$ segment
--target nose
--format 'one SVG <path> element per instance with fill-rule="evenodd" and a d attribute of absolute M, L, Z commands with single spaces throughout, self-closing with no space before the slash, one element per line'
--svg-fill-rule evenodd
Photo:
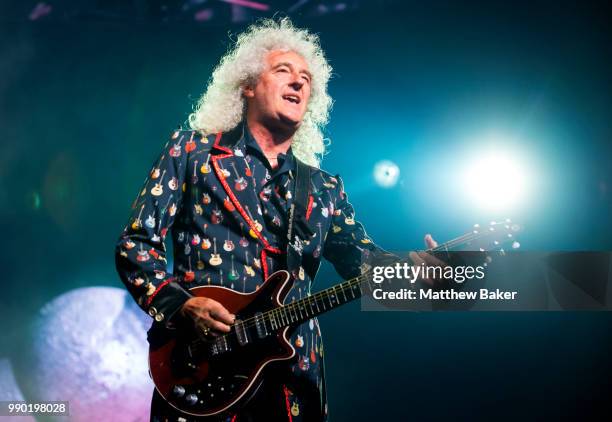
<path fill-rule="evenodd" d="M 290 87 L 297 91 L 299 91 L 304 84 L 304 83 L 303 79 L 302 81 L 299 74 L 295 73 L 293 75 L 293 79 L 289 84 Z"/>

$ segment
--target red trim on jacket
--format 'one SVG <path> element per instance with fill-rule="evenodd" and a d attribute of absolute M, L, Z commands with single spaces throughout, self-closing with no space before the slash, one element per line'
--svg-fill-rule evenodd
<path fill-rule="evenodd" d="M 249 227 L 255 233 L 257 237 L 262 243 L 264 247 L 262 251 L 262 267 L 264 270 L 264 278 L 267 278 L 267 264 L 264 258 L 264 251 L 278 254 L 282 254 L 283 251 L 270 245 L 269 243 L 257 229 L 254 222 L 246 212 L 242 205 L 238 200 L 222 173 L 219 165 L 217 161 L 224 158 L 233 157 L 234 153 L 229 149 L 218 144 L 221 139 L 221 133 L 218 133 L 215 142 L 213 146 L 227 153 L 225 154 L 212 156 L 212 165 L 219 180 L 231 201 L 236 209 L 246 222 Z"/>
<path fill-rule="evenodd" d="M 268 278 L 269 270 L 268 271 L 267 258 L 266 250 L 264 248 L 261 252 L 260 256 L 262 267 L 263 272 L 264 276 L 264 281 Z"/>
<path fill-rule="evenodd" d="M 215 141 L 214 142 L 213 147 L 225 152 L 231 155 L 233 155 L 233 153 L 229 148 L 219 145 L 219 143 L 222 137 L 222 132 L 218 132 L 216 135 Z"/>
<path fill-rule="evenodd" d="M 306 220 L 309 220 L 312 210 L 314 199 L 312 195 L 309 195 L 309 199 L 307 208 L 306 213 Z"/>
<path fill-rule="evenodd" d="M 292 420 L 291 408 L 289 400 L 289 391 L 285 384 L 284 386 L 283 384 L 283 389 L 285 397 L 285 401 L 288 419 L 289 422 L 292 422 L 293 418 Z"/>
<path fill-rule="evenodd" d="M 152 294 L 147 300 L 145 304 L 147 306 L 149 306 L 151 303 L 153 299 L 163 287 L 170 283 L 174 279 L 170 278 L 166 280 L 159 284 L 156 289 Z"/>

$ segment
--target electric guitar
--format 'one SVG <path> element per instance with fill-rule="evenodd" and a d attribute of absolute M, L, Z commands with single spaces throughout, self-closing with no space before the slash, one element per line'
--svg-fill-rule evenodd
<path fill-rule="evenodd" d="M 157 390 L 171 406 L 190 415 L 206 417 L 235 411 L 246 403 L 257 391 L 263 379 L 264 369 L 275 361 L 286 361 L 296 359 L 296 350 L 290 341 L 291 332 L 300 324 L 362 296 L 372 285 L 369 272 L 288 304 L 283 304 L 294 283 L 289 273 L 283 270 L 271 274 L 259 289 L 251 293 L 241 293 L 225 287 L 205 285 L 190 289 L 191 294 L 216 300 L 237 316 L 230 332 L 214 337 L 205 337 L 195 328 L 176 329 L 176 334 L 163 344 L 151 347 L 149 355 L 149 369 Z M 499 249 L 509 242 L 515 250 L 520 246 L 513 236 L 521 228 L 507 220 L 501 223 L 492 223 L 483 229 L 477 225 L 467 234 L 426 251 L 432 253 L 459 250 L 481 251 Z M 308 356 L 299 356 L 299 365 L 309 365 Z"/>

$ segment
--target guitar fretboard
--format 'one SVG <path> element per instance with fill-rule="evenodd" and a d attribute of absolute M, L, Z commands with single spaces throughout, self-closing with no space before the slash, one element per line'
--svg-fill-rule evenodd
<path fill-rule="evenodd" d="M 256 315 L 235 324 L 230 333 L 219 336 L 207 344 L 208 352 L 213 355 L 228 350 L 229 336 L 240 339 L 242 333 L 253 327 L 266 332 L 274 332 L 288 326 L 294 326 L 363 296 L 365 290 L 373 289 L 370 269 L 366 269 L 361 275 L 338 284 L 301 299 Z M 456 250 L 478 239 L 490 235 L 487 231 L 479 232 L 475 231 L 444 243 L 434 248 L 429 248 L 427 252 L 436 252 Z M 403 262 L 400 258 L 397 262 Z"/>

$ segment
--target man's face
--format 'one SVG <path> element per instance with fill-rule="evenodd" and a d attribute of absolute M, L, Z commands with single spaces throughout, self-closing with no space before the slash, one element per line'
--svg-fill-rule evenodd
<path fill-rule="evenodd" d="M 266 125 L 286 129 L 297 129 L 301 123 L 306 110 L 311 91 L 311 75 L 307 64 L 303 57 L 292 51 L 285 52 L 276 50 L 268 53 L 265 59 L 266 67 L 254 85 L 245 87 L 243 92 L 247 100 L 249 116 Z"/>

